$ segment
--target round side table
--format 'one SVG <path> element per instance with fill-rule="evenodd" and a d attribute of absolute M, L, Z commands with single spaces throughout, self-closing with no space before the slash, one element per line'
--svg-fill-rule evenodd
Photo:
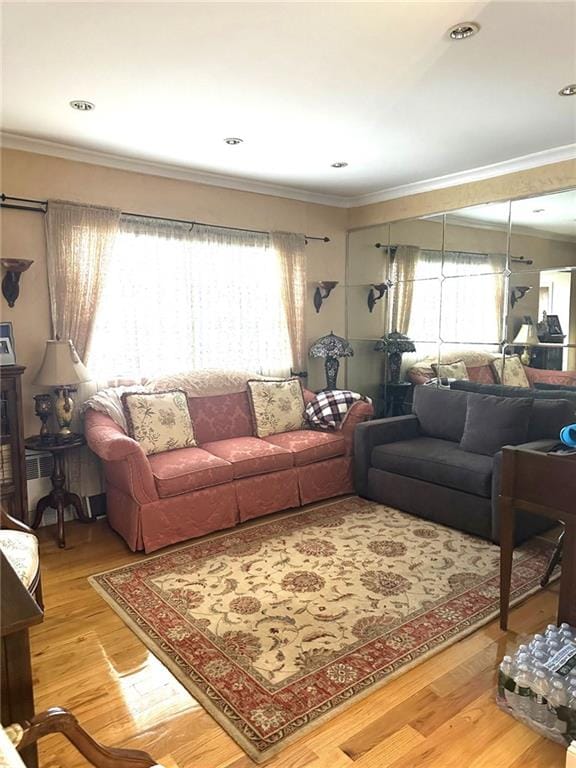
<path fill-rule="evenodd" d="M 72 493 L 65 487 L 66 479 L 63 467 L 63 456 L 68 451 L 82 447 L 86 444 L 84 436 L 80 434 L 72 434 L 68 438 L 52 442 L 35 435 L 24 440 L 26 449 L 36 451 L 47 451 L 52 454 L 54 465 L 53 472 L 51 477 L 52 487 L 51 493 L 40 499 L 36 506 L 35 516 L 31 526 L 34 530 L 40 525 L 45 509 L 51 507 L 57 511 L 58 536 L 58 544 L 61 548 L 65 547 L 64 510 L 69 506 L 73 506 L 81 522 L 94 522 L 84 510 L 80 497 L 76 494 Z"/>

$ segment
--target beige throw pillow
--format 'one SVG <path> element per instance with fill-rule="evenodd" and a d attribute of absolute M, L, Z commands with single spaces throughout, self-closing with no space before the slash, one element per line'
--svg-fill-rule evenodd
<path fill-rule="evenodd" d="M 273 381 L 248 381 L 247 385 L 252 407 L 256 435 L 262 438 L 270 435 L 298 430 L 303 427 L 305 405 L 300 380 L 296 379 Z"/>
<path fill-rule="evenodd" d="M 437 378 L 444 378 L 462 380 L 469 380 L 467 369 L 465 363 L 461 360 L 449 363 L 432 364 L 432 368 Z"/>
<path fill-rule="evenodd" d="M 128 432 L 142 447 L 147 456 L 180 448 L 197 446 L 189 413 L 185 394 L 181 389 L 172 391 L 148 393 L 123 393 L 122 402 L 128 426 Z"/>
<path fill-rule="evenodd" d="M 492 363 L 492 366 L 497 382 L 503 385 L 529 388 L 530 384 L 527 377 L 522 363 L 518 355 L 495 359 Z"/>

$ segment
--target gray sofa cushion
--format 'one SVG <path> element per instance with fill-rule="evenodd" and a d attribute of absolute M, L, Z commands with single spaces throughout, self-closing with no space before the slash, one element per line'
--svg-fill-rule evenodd
<path fill-rule="evenodd" d="M 490 499 L 493 461 L 491 457 L 463 451 L 457 443 L 430 437 L 421 437 L 415 439 L 396 442 L 375 447 L 372 452 L 371 463 L 374 468 L 452 488 Z"/>
<path fill-rule="evenodd" d="M 529 398 L 503 398 L 490 395 L 470 394 L 469 397 L 464 432 L 459 446 L 465 451 L 492 456 L 505 445 L 516 445 L 527 442 L 528 430 L 533 404 L 533 400 Z"/>
<path fill-rule="evenodd" d="M 544 382 L 535 382 L 533 387 L 537 390 L 550 391 L 560 391 L 572 393 L 576 395 L 576 386 L 570 385 L 560 384 L 556 384 Z"/>
<path fill-rule="evenodd" d="M 432 385 L 422 385 L 416 387 L 414 392 L 413 411 L 418 418 L 421 430 L 424 435 L 450 441 L 459 442 L 463 434 L 466 417 L 468 394 L 464 392 L 458 392 L 448 389 L 442 389 Z"/>
<path fill-rule="evenodd" d="M 528 440 L 532 441 L 544 439 L 557 439 L 561 428 L 574 421 L 576 409 L 576 393 L 569 390 L 547 390 L 530 389 L 497 385 L 486 385 L 468 381 L 453 381 L 450 386 L 452 391 L 462 391 L 483 394 L 490 394 L 502 397 L 520 397 L 533 399 L 534 403 L 528 430 Z M 554 401 L 553 405 L 550 401 Z"/>

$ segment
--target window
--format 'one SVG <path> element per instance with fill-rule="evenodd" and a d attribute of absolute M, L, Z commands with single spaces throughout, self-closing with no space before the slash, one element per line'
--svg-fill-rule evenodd
<path fill-rule="evenodd" d="M 188 225 L 123 217 L 105 278 L 90 349 L 88 365 L 100 381 L 122 378 L 133 379 L 180 371 L 208 368 L 225 368 L 284 375 L 290 371 L 291 352 L 285 311 L 281 293 L 282 277 L 280 260 L 268 236 L 197 227 L 191 233 Z"/>
<path fill-rule="evenodd" d="M 442 253 L 422 250 L 418 257 L 415 269 L 415 279 L 412 286 L 411 309 L 408 334 L 414 341 L 435 341 L 439 335 L 443 342 L 454 343 L 495 344 L 500 341 L 502 324 L 501 311 L 504 286 L 501 257 L 453 252 L 444 252 L 443 271 L 447 277 L 439 277 Z"/>

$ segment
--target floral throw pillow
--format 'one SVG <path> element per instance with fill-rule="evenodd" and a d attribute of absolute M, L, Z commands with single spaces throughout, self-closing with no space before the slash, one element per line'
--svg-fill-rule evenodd
<path fill-rule="evenodd" d="M 251 403 L 256 435 L 261 438 L 271 435 L 302 429 L 304 420 L 304 414 L 305 406 L 300 379 L 289 379 L 274 381 L 260 381 L 252 380 L 247 382 L 248 391 Z"/>
<path fill-rule="evenodd" d="M 163 392 L 127 393 L 122 394 L 122 402 L 130 436 L 140 444 L 147 456 L 180 448 L 197 446 L 185 394 L 181 389 Z"/>
<path fill-rule="evenodd" d="M 432 368 L 438 378 L 444 378 L 460 380 L 469 380 L 468 372 L 465 363 L 461 360 L 460 360 L 447 364 L 449 363 L 432 364 Z"/>
<path fill-rule="evenodd" d="M 503 385 L 528 388 L 530 385 L 520 358 L 517 356 L 507 356 L 503 358 L 498 358 L 492 361 L 492 366 L 498 383 Z"/>

